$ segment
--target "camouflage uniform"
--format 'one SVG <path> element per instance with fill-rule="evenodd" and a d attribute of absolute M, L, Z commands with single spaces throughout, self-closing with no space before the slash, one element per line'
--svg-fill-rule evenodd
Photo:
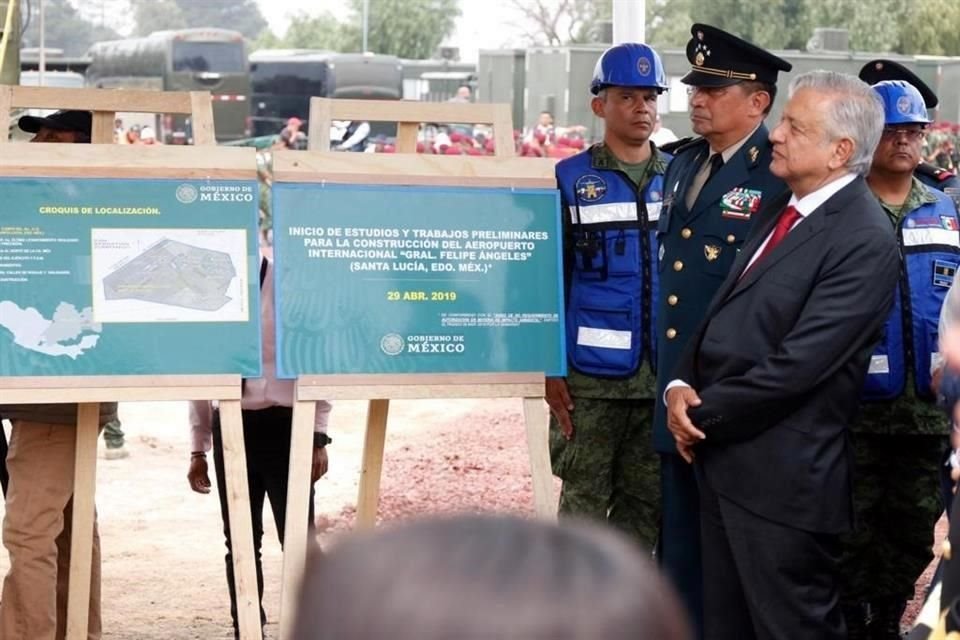
<path fill-rule="evenodd" d="M 655 378 L 648 360 L 644 358 L 637 372 L 627 379 L 598 378 L 571 369 L 566 379 L 575 408 L 571 415 L 575 434 L 569 442 L 562 437 L 556 417 L 551 416 L 550 441 L 553 473 L 563 481 L 559 507 L 560 516 L 582 516 L 610 523 L 652 549 L 656 541 L 659 522 L 660 495 L 658 458 L 652 447 L 651 427 L 656 389 Z M 639 193 L 647 182 L 639 183 L 641 177 L 665 173 L 667 161 L 659 152 L 651 156 L 649 170 L 639 171 L 639 166 L 624 165 L 603 145 L 598 145 L 593 156 L 594 167 L 620 170 L 629 177 Z"/>
<path fill-rule="evenodd" d="M 915 582 L 932 559 L 933 529 L 943 510 L 940 498 L 939 464 L 947 433 L 947 423 L 942 411 L 931 401 L 917 397 L 912 371 L 908 370 L 904 393 L 892 401 L 863 403 L 859 417 L 852 427 L 855 460 L 854 501 L 857 530 L 845 538 L 841 570 L 845 606 L 854 609 L 869 602 L 875 620 L 887 619 L 892 626 L 898 625 L 904 603 L 913 597 Z M 898 222 L 902 211 L 911 211 L 932 199 L 924 186 L 916 179 L 903 207 L 893 207 L 881 202 L 893 222 Z M 875 633 L 870 638 L 898 637 L 891 628 L 889 636 Z"/>

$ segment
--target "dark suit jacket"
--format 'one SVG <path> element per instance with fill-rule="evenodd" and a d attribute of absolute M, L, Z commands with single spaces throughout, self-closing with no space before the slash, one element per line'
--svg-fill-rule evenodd
<path fill-rule="evenodd" d="M 852 527 L 850 455 L 847 428 L 856 413 L 868 362 L 890 308 L 899 270 L 899 251 L 890 222 L 862 178 L 858 177 L 800 223 L 769 255 L 738 279 L 747 262 L 770 232 L 789 197 L 787 193 L 765 210 L 707 311 L 706 318 L 681 358 L 674 376 L 688 382 L 700 394 L 702 405 L 689 411 L 692 421 L 704 431 L 707 439 L 696 447 L 698 473 L 716 492 L 760 516 L 790 526 L 814 532 L 839 533 Z"/>

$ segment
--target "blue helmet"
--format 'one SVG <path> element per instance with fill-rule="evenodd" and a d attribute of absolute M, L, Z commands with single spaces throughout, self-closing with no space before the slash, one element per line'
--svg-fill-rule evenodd
<path fill-rule="evenodd" d="M 904 80 L 886 80 L 874 84 L 872 88 L 882 100 L 884 108 L 884 120 L 886 125 L 911 124 L 929 124 L 931 121 L 928 116 L 924 99 L 919 90 Z"/>
<path fill-rule="evenodd" d="M 659 55 L 650 47 L 644 44 L 632 43 L 623 43 L 608 48 L 597 61 L 590 87 L 591 94 L 597 95 L 603 88 L 611 86 L 646 88 L 654 88 L 662 91 L 668 88 L 665 72 Z"/>

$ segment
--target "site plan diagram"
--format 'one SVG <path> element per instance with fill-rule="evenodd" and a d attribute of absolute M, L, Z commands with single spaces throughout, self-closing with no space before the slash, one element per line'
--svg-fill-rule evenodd
<path fill-rule="evenodd" d="M 92 255 L 93 315 L 96 322 L 152 322 L 247 321 L 249 308 L 246 293 L 246 231 L 241 229 L 123 229 L 99 228 L 92 230 Z"/>

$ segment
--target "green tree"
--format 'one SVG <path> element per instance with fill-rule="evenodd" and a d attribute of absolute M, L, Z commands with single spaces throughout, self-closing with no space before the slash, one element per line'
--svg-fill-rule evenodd
<path fill-rule="evenodd" d="M 369 0 L 368 29 L 368 49 L 375 53 L 393 55 L 403 58 L 416 59 L 430 58 L 444 39 L 454 32 L 456 18 L 460 15 L 459 0 Z M 361 26 L 363 0 L 351 0 L 351 20 L 344 28 L 347 36 L 353 33 L 359 33 Z"/>
<path fill-rule="evenodd" d="M 647 41 L 654 46 L 664 48 L 668 47 L 677 48 L 683 48 L 690 37 L 690 28 L 693 21 L 690 16 L 692 4 L 690 0 L 649 0 L 646 4 L 646 17 Z"/>
<path fill-rule="evenodd" d="M 187 24 L 186 19 L 175 0 L 131 0 L 134 17 L 136 35 L 147 35 L 155 31 L 186 28 Z"/>
<path fill-rule="evenodd" d="M 453 32 L 456 17 L 460 15 L 459 0 L 369 0 L 368 29 L 368 49 L 373 52 L 413 59 L 430 58 L 442 41 Z M 341 21 L 328 12 L 312 15 L 302 12 L 293 18 L 285 34 L 280 39 L 268 33 L 255 43 L 255 48 L 309 48 L 345 52 L 359 52 L 362 47 L 361 25 L 363 0 L 351 0 L 351 12 L 348 21 Z"/>
<path fill-rule="evenodd" d="M 694 4 L 690 13 L 692 21 L 713 25 L 739 36 L 759 46 L 770 49 L 803 48 L 811 34 L 806 3 L 801 0 L 755 0 L 744 2 L 737 0 L 711 0 L 710 2 Z M 836 0 L 841 3 L 847 0 Z"/>
<path fill-rule="evenodd" d="M 898 50 L 901 37 L 901 30 L 906 17 L 916 11 L 916 5 L 912 3 L 908 14 L 905 0 L 810 0 L 808 7 L 811 27 L 846 28 L 850 35 L 850 45 L 854 50 L 874 52 L 890 52 Z"/>
<path fill-rule="evenodd" d="M 255 0 L 173 0 L 181 12 L 188 27 L 224 27 L 241 32 L 246 38 L 255 39 L 268 25 Z"/>
<path fill-rule="evenodd" d="M 900 35 L 900 52 L 907 54 L 918 54 L 956 56 L 960 54 L 960 7 L 955 0 L 917 0 L 911 7 L 910 11 L 902 15 Z"/>
<path fill-rule="evenodd" d="M 111 28 L 94 24 L 84 19 L 67 0 L 46 0 L 44 4 L 45 44 L 46 48 L 58 48 L 63 50 L 65 56 L 83 56 L 93 42 L 121 37 Z M 27 47 L 39 47 L 40 43 L 38 3 L 34 2 L 30 4 L 33 10 L 28 26 L 22 37 L 22 46 Z"/>
<path fill-rule="evenodd" d="M 302 12 L 292 19 L 284 36 L 271 44 L 257 43 L 267 48 L 271 47 L 294 48 L 321 49 L 333 51 L 359 51 L 360 47 L 359 29 L 339 22 L 331 13 L 327 12 L 312 16 Z"/>

